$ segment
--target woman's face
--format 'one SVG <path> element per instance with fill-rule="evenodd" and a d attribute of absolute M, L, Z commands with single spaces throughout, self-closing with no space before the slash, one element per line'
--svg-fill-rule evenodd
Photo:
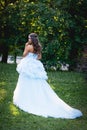
<path fill-rule="evenodd" d="M 28 41 L 31 45 L 32 41 L 30 35 L 28 38 Z"/>

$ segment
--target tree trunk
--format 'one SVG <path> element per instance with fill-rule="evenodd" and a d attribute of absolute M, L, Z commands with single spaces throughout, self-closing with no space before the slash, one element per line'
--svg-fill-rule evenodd
<path fill-rule="evenodd" d="M 0 62 L 7 63 L 8 54 L 9 48 L 8 41 L 9 43 L 9 36 L 10 38 L 9 33 L 10 35 L 9 31 L 9 27 L 7 23 L 6 24 L 3 29 L 3 38 L 4 40 L 2 46 L 2 61 Z"/>
<path fill-rule="evenodd" d="M 2 61 L 0 62 L 4 63 L 7 63 L 8 53 L 8 47 L 7 46 L 3 46 L 2 55 Z"/>

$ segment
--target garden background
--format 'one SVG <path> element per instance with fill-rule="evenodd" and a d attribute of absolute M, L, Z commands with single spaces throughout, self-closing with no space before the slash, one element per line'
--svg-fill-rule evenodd
<path fill-rule="evenodd" d="M 0 3 L 0 59 L 1 57 L 0 64 L 0 130 L 41 130 L 86 130 L 87 128 L 87 69 L 87 0 L 28 0 L 1 0 Z M 37 33 L 42 46 L 43 47 L 42 52 L 42 57 L 41 61 L 42 61 L 48 73 L 49 78 L 48 81 L 51 86 L 58 95 L 65 101 L 72 106 L 79 109 L 83 112 L 83 117 L 73 120 L 58 119 L 37 117 L 33 115 L 28 114 L 20 110 L 13 105 L 12 100 L 13 92 L 15 88 L 17 81 L 18 75 L 16 71 L 16 66 L 17 66 L 16 62 L 17 56 L 22 56 L 23 50 L 26 43 L 28 39 L 28 34 L 32 32 Z M 64 72 L 60 71 L 61 64 L 62 66 L 63 65 L 69 64 L 68 71 Z M 14 62 L 13 64 L 7 64 L 9 54 L 13 58 Z"/>
<path fill-rule="evenodd" d="M 60 68 L 60 63 L 65 64 L 69 64 L 69 68 L 70 70 L 74 70 L 79 68 L 82 70 L 87 69 L 83 64 L 84 64 L 84 57 L 86 57 L 87 59 L 87 16 L 86 11 L 87 13 L 87 0 L 53 0 L 55 1 L 47 0 L 1 0 L 0 3 L 0 50 L 0 54 L 2 57 L 2 62 L 6 63 L 7 61 L 8 55 L 13 55 L 15 60 L 17 55 L 22 55 L 23 50 L 24 46 L 28 39 L 28 34 L 32 32 L 36 32 L 39 36 L 39 38 L 43 48 L 42 55 L 43 56 L 42 60 L 44 64 L 47 68 L 51 68 L 49 67 L 54 66 L 58 69 Z M 86 65 L 87 67 L 87 62 Z"/>

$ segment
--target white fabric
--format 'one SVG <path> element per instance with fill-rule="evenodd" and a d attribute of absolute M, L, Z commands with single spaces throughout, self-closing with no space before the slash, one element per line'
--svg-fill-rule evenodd
<path fill-rule="evenodd" d="M 16 88 L 14 92 L 13 99 L 13 103 L 21 109 L 25 111 L 26 112 L 34 114 L 40 116 L 48 117 L 61 118 L 73 119 L 78 117 L 82 116 L 82 112 L 79 110 L 75 109 L 71 107 L 58 97 L 59 96 L 55 93 L 47 82 L 46 80 L 47 78 L 47 74 L 44 68 L 42 63 L 38 60 L 37 59 L 37 55 L 32 53 L 29 53 L 26 57 L 22 59 L 20 64 L 17 66 L 17 70 L 19 74 L 19 76 Z"/>

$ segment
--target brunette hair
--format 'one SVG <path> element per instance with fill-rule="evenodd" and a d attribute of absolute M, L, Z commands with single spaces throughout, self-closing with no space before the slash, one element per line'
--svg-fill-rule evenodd
<path fill-rule="evenodd" d="M 31 44 L 33 45 L 34 49 L 34 53 L 40 54 L 42 49 L 41 44 L 40 45 L 38 37 L 36 33 L 32 33 L 28 35 L 28 38 L 30 38 L 32 42 Z"/>

